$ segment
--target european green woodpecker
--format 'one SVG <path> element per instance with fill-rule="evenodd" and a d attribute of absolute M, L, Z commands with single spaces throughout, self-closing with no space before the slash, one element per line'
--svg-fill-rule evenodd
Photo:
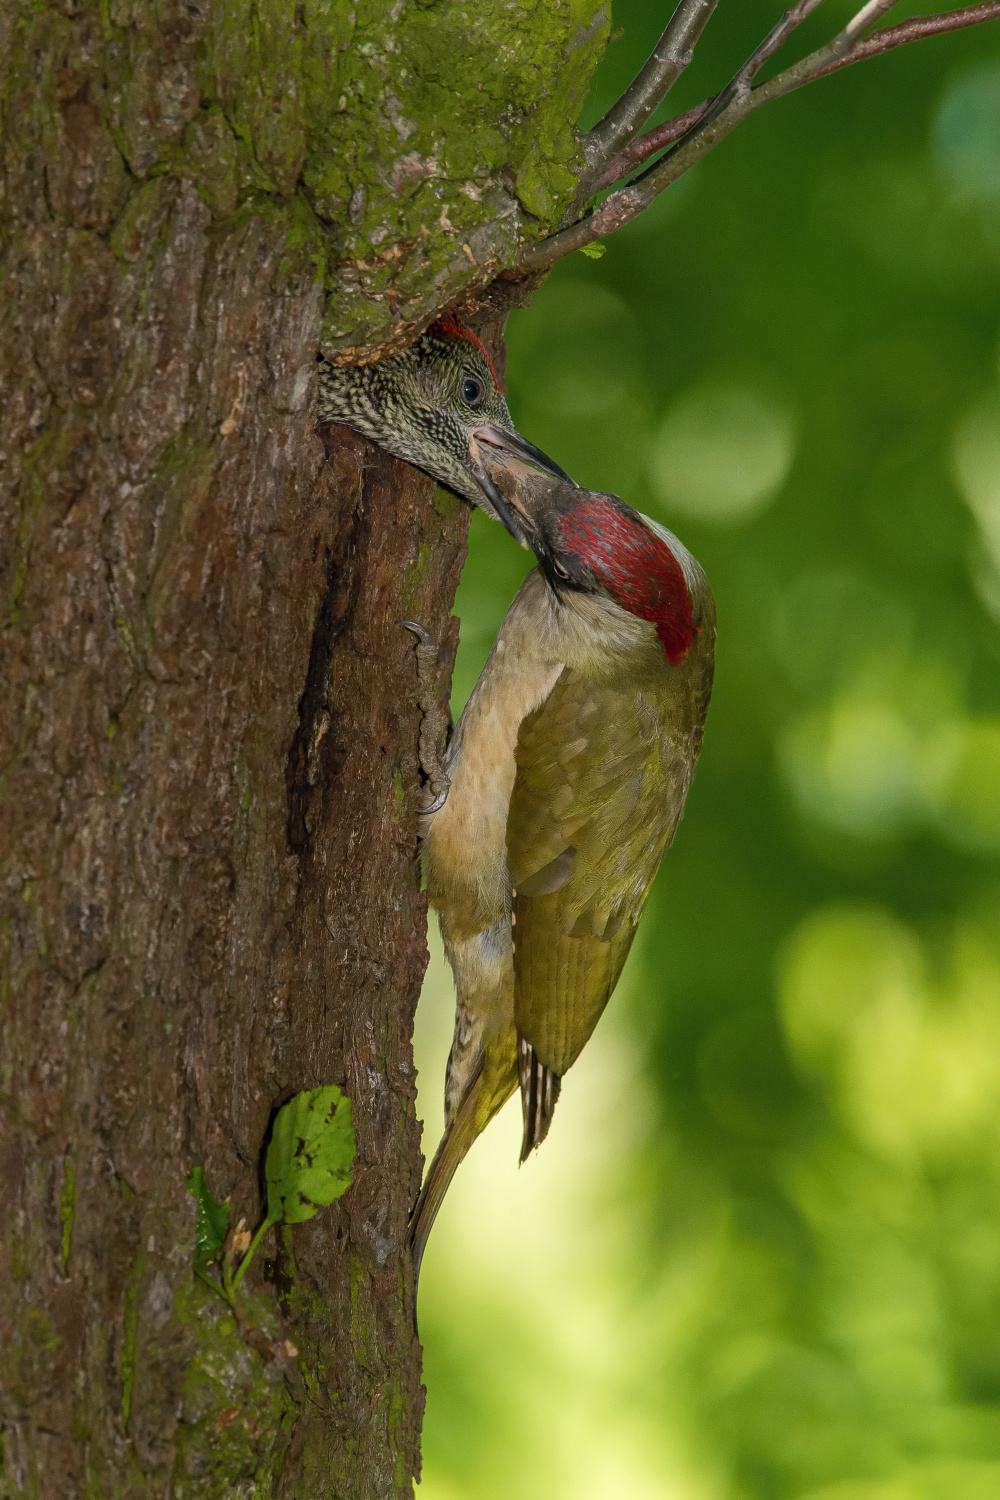
<path fill-rule="evenodd" d="M 403 353 L 367 365 L 335 367 L 320 356 L 317 423 L 344 422 L 396 456 L 421 468 L 515 531 L 502 496 L 479 455 L 483 444 L 499 447 L 561 479 L 569 479 L 562 469 L 515 431 L 492 360 L 479 338 L 451 317 L 439 319 Z"/>
<path fill-rule="evenodd" d="M 510 607 L 480 679 L 455 729 L 446 758 L 450 789 L 425 814 L 424 851 L 429 902 L 437 909 L 457 992 L 456 1024 L 446 1077 L 445 1130 L 411 1218 L 411 1248 L 416 1278 L 429 1233 L 452 1177 L 475 1139 L 520 1084 L 523 1112 L 522 1161 L 546 1137 L 563 1076 L 586 1044 L 617 983 L 654 876 L 682 815 L 701 745 L 713 674 L 715 614 L 711 591 L 700 566 L 674 535 L 612 495 L 587 491 L 524 471 L 508 502 L 518 530 L 539 560 Z"/>

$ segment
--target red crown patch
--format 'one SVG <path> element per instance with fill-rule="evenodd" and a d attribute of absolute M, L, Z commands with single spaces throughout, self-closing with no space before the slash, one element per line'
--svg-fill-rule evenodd
<path fill-rule="evenodd" d="M 492 360 L 484 344 L 473 332 L 462 325 L 451 315 L 445 315 L 430 325 L 426 331 L 431 337 L 448 338 L 461 338 L 473 345 L 484 357 L 498 392 L 503 394 L 503 388 L 500 383 Z"/>

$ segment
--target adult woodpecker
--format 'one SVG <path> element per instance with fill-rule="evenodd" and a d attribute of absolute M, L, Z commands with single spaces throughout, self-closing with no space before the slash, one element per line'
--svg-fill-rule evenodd
<path fill-rule="evenodd" d="M 494 364 L 480 339 L 451 316 L 439 319 L 403 353 L 367 365 L 336 367 L 320 356 L 317 422 L 344 422 L 396 456 L 420 467 L 517 533 L 504 500 L 480 456 L 482 443 L 533 463 L 557 479 L 568 480 L 566 472 L 514 430 Z"/>
<path fill-rule="evenodd" d="M 446 758 L 451 790 L 425 814 L 424 847 L 429 900 L 437 910 L 457 993 L 456 1024 L 445 1084 L 445 1130 L 410 1221 L 415 1279 L 433 1222 L 455 1171 L 473 1142 L 520 1083 L 524 1125 L 521 1160 L 546 1137 L 562 1078 L 593 1032 L 622 971 L 653 878 L 681 817 L 698 756 L 711 692 L 715 631 L 714 602 L 703 570 L 675 536 L 613 496 L 523 472 L 509 507 L 538 560 L 509 609 L 481 677 L 455 729 Z"/>

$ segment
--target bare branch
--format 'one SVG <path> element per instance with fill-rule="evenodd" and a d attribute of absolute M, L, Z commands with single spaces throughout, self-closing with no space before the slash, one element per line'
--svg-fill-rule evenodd
<path fill-rule="evenodd" d="M 841 36 L 853 39 L 861 35 L 896 4 L 899 0 L 869 0 L 844 27 Z"/>
<path fill-rule="evenodd" d="M 734 104 L 741 104 L 750 99 L 754 79 L 766 62 L 778 52 L 793 32 L 824 0 L 799 0 L 788 9 L 726 87 L 706 104 L 702 115 L 687 132 L 691 138 L 702 134 Z M 674 150 L 679 150 L 686 142 L 682 136 Z M 650 168 L 637 180 L 641 181 L 656 168 Z"/>
<path fill-rule="evenodd" d="M 680 75 L 692 60 L 694 48 L 719 0 L 681 0 L 648 60 L 623 95 L 601 120 L 582 138 L 586 165 L 581 177 L 577 201 L 584 202 L 591 196 L 610 161 L 622 152 L 667 95 Z"/>
<path fill-rule="evenodd" d="M 852 64 L 915 40 L 969 27 L 1000 18 L 1000 0 L 986 0 L 952 12 L 916 18 L 858 40 L 861 33 L 896 0 L 872 0 L 825 46 L 764 83 L 751 87 L 753 76 L 820 0 L 804 0 L 786 14 L 727 87 L 696 112 L 691 111 L 649 133 L 651 145 L 645 149 L 646 136 L 632 144 L 630 154 L 643 160 L 672 139 L 672 149 L 631 183 L 610 196 L 593 214 L 539 243 L 522 247 L 515 277 L 547 270 L 564 256 L 619 229 L 639 215 L 652 201 L 749 115 L 764 104 Z"/>
<path fill-rule="evenodd" d="M 876 4 L 868 5 L 830 43 L 753 90 L 752 109 L 857 62 L 915 40 L 973 26 L 1000 17 L 1000 3 L 996 0 L 967 6 L 957 11 L 916 18 L 893 27 L 883 29 L 862 40 L 857 40 L 865 25 L 858 24 L 868 12 L 882 13 L 891 6 L 883 0 L 876 0 Z"/>
<path fill-rule="evenodd" d="M 708 122 L 707 110 L 718 102 L 723 109 L 722 95 L 716 95 L 681 115 L 632 140 L 627 148 L 606 169 L 597 185 L 598 189 L 612 186 L 630 171 L 681 137 L 696 124 Z M 899 0 L 871 0 L 855 15 L 834 41 L 843 49 L 896 4 Z M 792 27 L 787 26 L 793 13 L 788 13 L 763 45 L 773 54 L 798 22 L 792 17 Z M 760 70 L 759 49 L 730 84 L 730 91 L 735 91 L 747 72 L 756 61 L 755 72 Z"/>
<path fill-rule="evenodd" d="M 913 41 L 970 27 L 992 19 L 1000 19 L 1000 0 L 988 0 L 988 3 L 973 4 L 952 12 L 913 18 L 894 27 L 882 29 L 860 42 L 841 58 L 818 70 L 801 82 L 810 82 L 817 78 L 823 77 L 861 60 L 880 55 L 887 51 Z M 792 92 L 790 88 L 782 89 L 782 93 Z"/>
<path fill-rule="evenodd" d="M 612 196 L 592 215 L 535 245 L 523 247 L 518 259 L 518 272 L 529 273 L 547 269 L 564 255 L 622 226 L 638 215 L 671 182 L 704 154 L 747 113 L 753 80 L 759 70 L 781 47 L 794 30 L 821 4 L 823 0 L 798 0 L 779 21 L 721 93 L 711 99 L 691 126 L 661 161 L 641 175 L 636 181 Z M 728 113 L 734 117 L 725 130 L 713 130 L 714 123 Z M 661 182 L 663 175 L 674 162 L 679 164 L 678 170 Z"/>
<path fill-rule="evenodd" d="M 611 163 L 597 184 L 598 189 L 611 187 L 652 156 L 684 135 L 701 117 L 709 101 L 705 100 L 684 113 L 667 121 L 642 135 L 636 136 L 622 154 Z"/>

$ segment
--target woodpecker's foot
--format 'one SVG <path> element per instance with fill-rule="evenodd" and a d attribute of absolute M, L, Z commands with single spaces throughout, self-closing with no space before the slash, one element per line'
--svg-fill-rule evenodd
<path fill-rule="evenodd" d="M 441 704 L 438 682 L 438 654 L 434 640 L 425 627 L 415 621 L 401 620 L 399 624 L 413 632 L 417 638 L 416 652 L 419 689 L 418 700 L 422 713 L 419 741 L 420 764 L 428 780 L 433 800 L 421 810 L 424 816 L 437 812 L 444 804 L 451 784 L 445 766 L 440 747 L 446 745 L 451 726 L 450 714 Z"/>

